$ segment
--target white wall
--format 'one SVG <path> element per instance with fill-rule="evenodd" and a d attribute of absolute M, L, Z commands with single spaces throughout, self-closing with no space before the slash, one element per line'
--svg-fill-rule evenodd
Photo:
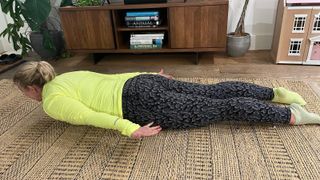
<path fill-rule="evenodd" d="M 9 44 L 7 37 L 5 37 L 5 38 L 1 36 L 0 39 L 0 53 L 7 51 L 8 52 L 15 52 L 11 44 L 10 42 Z M 9 17 L 5 14 L 1 12 L 0 15 L 0 32 L 2 32 L 7 26 L 8 20 L 10 20 L 10 17 Z"/>
<path fill-rule="evenodd" d="M 275 23 L 277 6 L 278 0 L 250 0 L 248 6 L 246 14 L 245 25 L 245 31 L 251 34 L 252 42 L 251 40 L 251 45 L 250 49 L 253 50 L 271 49 L 274 27 Z M 242 11 L 242 8 L 245 0 L 229 0 L 229 9 L 228 28 L 228 32 L 234 31 Z"/>

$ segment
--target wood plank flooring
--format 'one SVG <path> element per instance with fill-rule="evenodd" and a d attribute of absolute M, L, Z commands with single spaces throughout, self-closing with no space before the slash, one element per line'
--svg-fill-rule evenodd
<path fill-rule="evenodd" d="M 241 77 L 274 78 L 281 78 L 286 79 L 301 80 L 307 82 L 320 96 L 320 66 L 286 65 L 277 65 L 273 63 L 270 55 L 270 51 L 250 51 L 243 57 L 234 58 L 228 57 L 223 53 L 214 54 L 212 53 L 204 53 L 200 54 L 198 66 L 195 63 L 196 54 L 190 53 L 144 54 L 106 54 L 103 59 L 96 64 L 95 65 L 91 55 L 85 54 L 77 54 L 70 58 L 49 61 L 56 69 L 58 73 L 60 73 L 75 70 L 88 70 L 105 73 L 116 73 L 140 71 L 141 72 L 157 72 L 162 68 L 168 73 L 178 77 Z M 17 68 L 14 68 L 6 72 L 0 74 L 0 79 L 7 78 L 11 78 Z M 25 58 L 28 60 L 35 60 L 40 59 L 36 56 Z"/>

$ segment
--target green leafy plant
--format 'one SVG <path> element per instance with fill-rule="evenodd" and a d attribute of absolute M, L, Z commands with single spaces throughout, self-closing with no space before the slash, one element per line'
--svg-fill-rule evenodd
<path fill-rule="evenodd" d="M 77 6 L 100 6 L 101 4 L 101 0 L 77 0 L 75 4 Z"/>
<path fill-rule="evenodd" d="M 25 25 L 26 22 L 30 26 L 31 31 L 40 32 L 44 35 L 43 46 L 47 49 L 54 49 L 53 40 L 50 35 L 47 25 L 47 22 L 51 8 L 50 0 L 1 0 L 0 3 L 2 12 L 9 15 L 12 18 L 13 22 L 8 24 L 6 29 L 0 33 L 0 36 L 7 37 L 9 41 L 13 43 L 14 50 L 18 50 L 21 49 L 23 55 L 27 53 L 31 48 L 31 44 L 27 36 L 27 32 L 22 33 L 22 29 Z M 71 0 L 63 0 L 61 4 L 64 5 L 70 5 L 72 4 Z"/>
<path fill-rule="evenodd" d="M 7 36 L 9 42 L 13 41 L 13 46 L 15 50 L 23 49 L 22 50 L 22 54 L 24 54 L 29 50 L 31 49 L 31 45 L 29 39 L 25 37 L 25 35 L 20 32 L 20 28 L 24 27 L 24 19 L 22 13 L 22 9 L 25 9 L 23 3 L 19 0 L 2 0 L 4 1 L 0 1 L 1 8 L 2 10 L 5 14 L 9 14 L 13 21 L 13 23 L 9 23 L 6 28 L 0 35 L 4 37 Z"/>

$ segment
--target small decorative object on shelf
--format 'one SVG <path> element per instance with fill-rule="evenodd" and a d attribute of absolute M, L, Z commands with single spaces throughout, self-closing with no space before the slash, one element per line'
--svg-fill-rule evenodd
<path fill-rule="evenodd" d="M 161 24 L 161 20 L 159 15 L 159 11 L 128 11 L 130 12 L 126 12 L 125 21 L 126 26 L 134 28 L 135 27 L 156 27 L 160 25 Z"/>
<path fill-rule="evenodd" d="M 132 33 L 130 36 L 130 49 L 155 49 L 162 48 L 164 36 L 164 33 L 146 33 L 140 34 L 136 33 Z"/>

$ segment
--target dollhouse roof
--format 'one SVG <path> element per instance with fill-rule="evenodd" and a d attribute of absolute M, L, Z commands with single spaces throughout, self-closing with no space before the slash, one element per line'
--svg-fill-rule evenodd
<path fill-rule="evenodd" d="M 320 3 L 320 0 L 287 0 L 287 3 L 294 3 L 292 4 L 297 3 Z"/>
<path fill-rule="evenodd" d="M 310 38 L 311 41 L 320 41 L 320 36 L 318 36 Z"/>

